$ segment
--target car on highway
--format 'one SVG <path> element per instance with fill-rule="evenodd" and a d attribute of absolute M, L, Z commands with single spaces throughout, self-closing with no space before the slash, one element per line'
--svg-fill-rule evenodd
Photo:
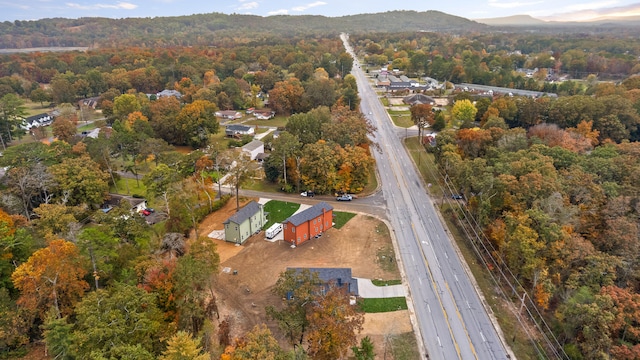
<path fill-rule="evenodd" d="M 352 200 L 352 196 L 348 194 L 344 194 L 336 197 L 336 200 L 339 201 L 350 201 Z"/>
<path fill-rule="evenodd" d="M 372 112 L 370 110 L 368 114 L 371 115 L 372 115 Z"/>

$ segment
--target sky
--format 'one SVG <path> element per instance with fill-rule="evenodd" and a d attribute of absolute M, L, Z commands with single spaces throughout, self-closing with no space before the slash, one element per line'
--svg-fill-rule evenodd
<path fill-rule="evenodd" d="M 58 17 L 70 18 L 93 17 L 123 18 L 134 17 L 152 17 L 186 15 L 217 12 L 228 14 L 249 14 L 263 16 L 281 15 L 322 15 L 331 17 L 398 10 L 411 10 L 420 11 L 435 10 L 470 19 L 492 18 L 514 15 L 528 15 L 545 20 L 572 21 L 583 21 L 604 16 L 612 17 L 624 15 L 640 15 L 640 2 L 625 0 L 444 0 L 408 0 L 396 2 L 389 0 L 346 1 L 342 0 L 211 0 L 205 1 L 171 0 L 0 0 L 0 21 L 29 20 Z"/>

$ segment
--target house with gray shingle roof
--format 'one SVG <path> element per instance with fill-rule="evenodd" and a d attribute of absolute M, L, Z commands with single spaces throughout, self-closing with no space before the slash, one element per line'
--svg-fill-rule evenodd
<path fill-rule="evenodd" d="M 297 246 L 315 237 L 320 237 L 326 231 L 332 227 L 333 223 L 333 207 L 325 202 L 321 202 L 286 219 L 283 223 L 283 228 L 284 240 L 296 246 Z"/>
<path fill-rule="evenodd" d="M 332 285 L 343 288 L 350 294 L 359 296 L 357 279 L 353 278 L 351 268 L 287 268 L 287 270 L 295 270 L 298 274 L 305 270 L 309 270 L 311 274 L 316 273 L 323 284 L 322 290 L 326 291 Z"/>
<path fill-rule="evenodd" d="M 225 241 L 232 242 L 238 244 L 242 244 L 252 235 L 259 232 L 267 221 L 263 206 L 255 201 L 252 201 L 226 220 L 223 222 L 225 233 Z"/>

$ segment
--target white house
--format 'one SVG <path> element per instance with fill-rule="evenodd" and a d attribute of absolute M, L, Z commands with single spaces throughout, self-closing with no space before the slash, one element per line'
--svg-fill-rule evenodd
<path fill-rule="evenodd" d="M 242 147 L 242 151 L 250 155 L 251 160 L 255 160 L 259 154 L 264 153 L 264 144 L 262 141 L 258 140 L 254 140 L 249 143 L 245 145 Z"/>
<path fill-rule="evenodd" d="M 254 135 L 255 131 L 253 127 L 249 126 L 241 125 L 230 124 L 232 125 L 227 125 L 225 128 L 225 135 L 230 137 L 237 136 L 250 135 Z"/>

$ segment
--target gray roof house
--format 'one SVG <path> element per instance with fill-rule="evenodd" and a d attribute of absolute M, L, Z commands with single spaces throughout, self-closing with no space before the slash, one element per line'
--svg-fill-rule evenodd
<path fill-rule="evenodd" d="M 255 201 L 252 201 L 226 220 L 223 222 L 225 233 L 225 241 L 232 242 L 238 244 L 242 244 L 252 235 L 259 232 L 267 221 L 263 206 Z"/>
<path fill-rule="evenodd" d="M 254 128 L 250 126 L 231 124 L 233 125 L 227 125 L 225 128 L 225 135 L 231 137 L 236 136 L 249 135 L 253 135 L 255 132 Z"/>
<path fill-rule="evenodd" d="M 327 290 L 329 285 L 332 284 L 336 286 L 345 288 L 348 294 L 359 296 L 357 279 L 353 278 L 351 268 L 287 268 L 287 270 L 294 270 L 299 273 L 306 269 L 307 269 L 312 273 L 317 273 L 318 277 L 325 285 L 323 289 L 325 291 Z"/>
<path fill-rule="evenodd" d="M 422 94 L 412 94 L 414 95 L 407 96 L 403 98 L 403 102 L 410 105 L 425 104 L 427 104 L 433 106 L 436 104 L 435 99 L 426 95 Z"/>
<path fill-rule="evenodd" d="M 264 153 L 264 144 L 262 141 L 258 140 L 254 140 L 242 146 L 242 151 L 248 154 L 249 154 L 251 160 L 256 160 L 259 154 Z"/>

